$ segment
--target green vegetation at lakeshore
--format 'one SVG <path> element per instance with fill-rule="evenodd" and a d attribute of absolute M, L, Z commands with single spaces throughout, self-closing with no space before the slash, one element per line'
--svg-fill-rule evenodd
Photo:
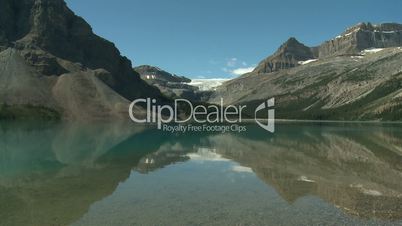
<path fill-rule="evenodd" d="M 5 104 L 1 104 L 3 105 L 0 105 L 0 120 L 36 120 L 40 119 L 49 120 L 59 120 L 61 119 L 61 115 L 56 111 L 55 110 L 40 106 L 24 105 L 13 105 L 13 106 Z"/>

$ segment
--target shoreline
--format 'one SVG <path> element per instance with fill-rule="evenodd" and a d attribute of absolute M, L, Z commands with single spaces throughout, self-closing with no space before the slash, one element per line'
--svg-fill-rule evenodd
<path fill-rule="evenodd" d="M 358 123 L 377 124 L 375 123 L 382 124 L 402 124 L 402 121 L 389 121 L 369 120 L 364 121 L 352 120 L 321 120 L 295 119 L 275 119 L 275 122 L 299 122 L 324 123 Z M 248 121 L 246 122 L 253 121 L 254 121 L 254 119 L 246 119 L 242 121 Z M 267 121 L 267 119 L 257 119 L 263 121 Z"/>

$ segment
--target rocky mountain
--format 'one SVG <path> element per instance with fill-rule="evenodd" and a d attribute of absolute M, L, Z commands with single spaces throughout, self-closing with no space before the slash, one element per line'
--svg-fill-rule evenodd
<path fill-rule="evenodd" d="M 348 29 L 340 35 L 333 39 L 325 42 L 318 47 L 318 56 L 321 58 L 335 55 L 350 54 L 355 54 L 365 49 L 372 48 L 382 48 L 395 47 L 402 46 L 402 24 L 392 23 L 386 23 L 382 24 L 374 25 L 370 23 L 360 23 Z"/>
<path fill-rule="evenodd" d="M 375 25 L 368 23 L 360 23 L 349 28 L 340 35 L 331 40 L 325 42 L 318 46 L 312 47 L 308 47 L 301 43 L 295 38 L 293 37 L 288 40 L 272 55 L 260 62 L 254 71 L 256 73 L 268 73 L 295 67 L 314 59 L 342 55 L 358 54 L 361 50 L 372 48 L 385 48 L 402 46 L 402 24 L 392 23 L 387 23 Z"/>
<path fill-rule="evenodd" d="M 94 34 L 89 24 L 71 11 L 63 0 L 0 0 L 0 103 L 7 107 L 7 112 L 12 115 L 15 108 L 46 109 L 63 117 L 84 118 L 89 117 L 93 118 L 126 115 L 128 101 L 140 97 L 161 97 L 159 91 L 143 82 L 138 74 L 132 70 L 131 62 L 126 58 L 121 56 L 119 51 L 114 44 Z"/>
<path fill-rule="evenodd" d="M 257 106 L 265 100 L 272 97 L 276 97 L 276 118 L 291 119 L 342 120 L 402 120 L 402 47 L 390 47 L 398 45 L 400 31 L 390 29 L 397 29 L 402 25 L 390 24 L 381 25 L 371 25 L 373 34 L 377 33 L 378 37 L 390 37 L 377 41 L 363 41 L 355 43 L 356 49 L 346 47 L 342 49 L 340 45 L 333 51 L 324 52 L 322 45 L 318 51 L 322 57 L 314 60 L 307 61 L 297 67 L 271 72 L 257 69 L 253 72 L 230 81 L 218 88 L 209 101 L 217 104 L 222 97 L 226 104 L 245 104 L 250 105 L 249 109 L 255 109 L 251 106 Z M 359 27 L 370 25 L 358 24 L 359 30 L 351 29 L 354 33 L 346 36 L 348 31 L 342 36 L 351 37 L 360 37 L 369 32 Z M 255 113 L 250 110 L 249 115 L 253 118 Z M 371 49 L 379 46 L 384 48 Z M 259 117 L 266 117 L 264 113 Z"/>
<path fill-rule="evenodd" d="M 157 88 L 161 91 L 163 95 L 171 99 L 175 99 L 182 98 L 195 102 L 202 102 L 206 100 L 209 96 L 212 91 L 204 90 L 199 87 L 197 82 L 193 86 L 192 80 L 183 76 L 179 76 L 168 72 L 157 67 L 152 66 L 148 65 L 143 65 L 134 68 L 134 72 L 135 71 L 140 74 L 141 78 L 147 83 Z"/>
<path fill-rule="evenodd" d="M 148 65 L 140 65 L 142 66 L 135 67 L 134 70 L 135 71 L 140 75 L 142 79 L 147 81 L 150 82 L 161 82 L 182 83 L 188 83 L 192 80 L 183 76 L 179 76 L 174 74 L 172 74 L 157 67 L 152 66 Z"/>
<path fill-rule="evenodd" d="M 288 40 L 271 56 L 267 58 L 261 62 L 259 64 L 254 71 L 254 73 L 268 73 L 277 71 L 291 68 L 299 65 L 301 61 L 305 61 L 316 58 L 311 48 L 306 46 L 298 41 L 297 39 L 292 37 Z"/>
<path fill-rule="evenodd" d="M 394 23 L 379 24 L 361 23 L 348 29 L 339 36 L 316 47 L 309 47 L 292 38 L 287 41 L 271 56 L 262 61 L 253 72 L 225 83 L 215 90 L 204 92 L 193 86 L 186 84 L 191 80 L 167 72 L 153 66 L 141 66 L 133 69 L 130 61 L 122 56 L 114 44 L 94 34 L 89 24 L 71 11 L 63 0 L 0 0 L 0 118 L 11 118 L 32 115 L 49 118 L 59 117 L 89 119 L 117 117 L 127 118 L 127 107 L 131 99 L 142 97 L 151 97 L 165 100 L 169 98 L 184 98 L 197 102 L 219 103 L 222 97 L 226 104 L 247 104 L 253 106 L 271 97 L 276 97 L 277 117 L 293 119 L 390 120 L 401 120 L 402 116 L 402 49 L 402 25 Z M 144 114 L 144 109 L 136 109 L 135 113 Z M 248 112 L 249 116 L 254 118 L 254 112 Z"/>

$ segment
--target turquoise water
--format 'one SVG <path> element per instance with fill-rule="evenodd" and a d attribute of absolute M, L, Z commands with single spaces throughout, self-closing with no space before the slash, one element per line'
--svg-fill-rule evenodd
<path fill-rule="evenodd" d="M 247 133 L 201 133 L 171 134 L 154 129 L 123 124 L 68 124 L 0 123 L 0 225 L 214 225 L 402 225 L 402 125 L 385 124 L 305 123 L 283 123 L 278 125 L 276 134 L 272 134 L 252 125 L 247 125 Z"/>

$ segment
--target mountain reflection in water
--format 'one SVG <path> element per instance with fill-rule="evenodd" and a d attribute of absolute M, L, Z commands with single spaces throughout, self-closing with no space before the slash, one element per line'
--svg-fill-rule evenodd
<path fill-rule="evenodd" d="M 388 124 L 324 124 L 290 123 L 279 124 L 276 134 L 271 134 L 252 125 L 248 125 L 248 132 L 239 134 L 231 133 L 221 134 L 203 133 L 171 134 L 148 128 L 118 124 L 99 123 L 95 125 L 69 124 L 1 123 L 0 128 L 0 225 L 96 225 L 121 224 L 125 225 L 220 224 L 322 224 L 339 221 L 344 224 L 389 224 L 402 223 L 402 126 Z"/>

